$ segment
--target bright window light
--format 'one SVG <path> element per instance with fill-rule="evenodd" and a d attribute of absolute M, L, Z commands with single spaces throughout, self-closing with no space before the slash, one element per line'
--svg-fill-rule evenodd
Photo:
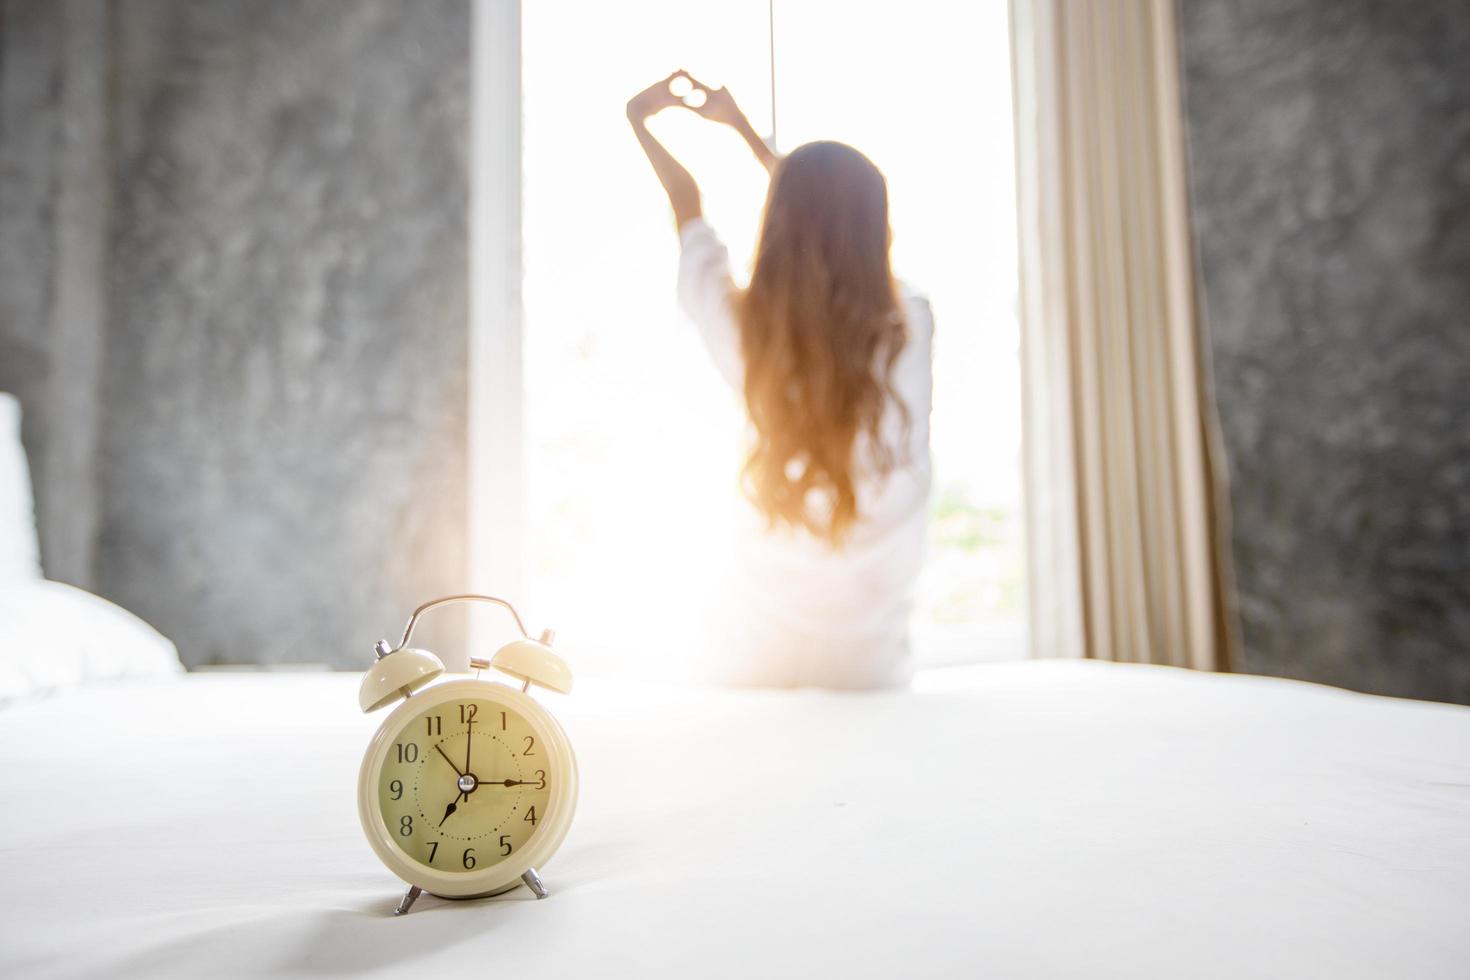
<path fill-rule="evenodd" d="M 613 4 L 588 1 L 527 3 L 523 10 L 525 353 L 529 603 L 535 621 L 557 624 L 563 646 L 584 670 L 674 671 L 698 653 L 682 646 L 718 577 L 734 513 L 742 428 L 739 401 L 719 381 L 673 303 L 677 245 L 665 198 L 623 117 L 627 97 L 677 68 L 731 89 L 759 132 L 771 130 L 773 46 L 778 150 L 823 137 L 851 143 L 871 157 L 889 178 L 897 274 L 932 300 L 936 316 L 933 522 L 915 637 L 921 665 L 1023 655 L 1019 379 L 1009 51 L 1005 4 L 910 0 L 904 4 L 756 2 L 705 5 L 652 0 Z M 735 134 L 681 110 L 667 110 L 650 125 L 699 180 L 706 210 L 743 275 L 753 248 L 765 186 L 765 174 Z"/>

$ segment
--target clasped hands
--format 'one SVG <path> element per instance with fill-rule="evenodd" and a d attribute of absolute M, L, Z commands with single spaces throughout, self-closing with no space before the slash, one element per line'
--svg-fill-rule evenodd
<path fill-rule="evenodd" d="M 711 88 L 698 80 L 681 68 L 635 95 L 627 104 L 627 113 L 630 121 L 639 122 L 669 107 L 678 106 L 688 109 L 709 120 L 736 127 L 747 124 L 744 116 L 727 87 Z"/>

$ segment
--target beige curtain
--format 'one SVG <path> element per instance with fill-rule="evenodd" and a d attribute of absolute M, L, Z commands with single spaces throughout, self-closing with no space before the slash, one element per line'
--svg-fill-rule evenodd
<path fill-rule="evenodd" d="M 1233 662 L 1222 484 L 1216 477 L 1217 442 L 1195 294 L 1173 0 L 1012 0 L 1021 261 L 1030 620 L 1033 651 L 1040 656 L 1072 656 L 1229 670 Z"/>

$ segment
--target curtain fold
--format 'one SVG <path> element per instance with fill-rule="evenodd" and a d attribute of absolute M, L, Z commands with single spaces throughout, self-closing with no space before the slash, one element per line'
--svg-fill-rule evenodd
<path fill-rule="evenodd" d="M 1230 670 L 1235 660 L 1218 438 L 1196 302 L 1173 0 L 1011 0 L 1020 239 L 1024 435 L 1028 520 L 1028 578 L 1032 645 L 1037 655 L 1147 662 Z"/>

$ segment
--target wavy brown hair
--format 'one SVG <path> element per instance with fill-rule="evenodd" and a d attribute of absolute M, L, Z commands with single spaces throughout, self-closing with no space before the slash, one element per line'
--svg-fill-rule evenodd
<path fill-rule="evenodd" d="M 744 364 L 744 396 L 756 440 L 743 469 L 744 490 L 772 524 L 804 528 L 836 546 L 859 517 L 856 487 L 860 476 L 886 476 L 899 462 L 880 437 L 880 425 L 889 397 L 895 400 L 907 425 L 907 411 L 891 386 L 892 368 L 909 337 L 889 259 L 890 236 L 886 182 L 877 168 L 863 154 L 839 142 L 813 142 L 797 148 L 781 161 L 771 179 L 751 281 L 735 302 Z M 871 458 L 858 459 L 857 447 L 863 435 Z"/>

